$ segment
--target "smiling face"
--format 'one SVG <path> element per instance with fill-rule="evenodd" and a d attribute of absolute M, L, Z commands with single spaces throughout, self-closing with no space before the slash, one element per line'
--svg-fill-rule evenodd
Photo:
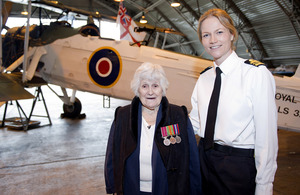
<path fill-rule="evenodd" d="M 219 65 L 232 53 L 232 47 L 231 49 L 232 42 L 234 37 L 227 28 L 223 26 L 217 18 L 213 16 L 210 16 L 203 21 L 201 25 L 201 30 L 202 44 L 204 47 L 207 53 L 211 55 L 214 59 L 216 64 Z"/>
<path fill-rule="evenodd" d="M 159 106 L 162 99 L 163 94 L 163 90 L 158 80 L 151 80 L 145 79 L 140 82 L 140 85 L 138 89 L 139 95 L 139 97 L 142 103 L 142 105 L 151 110 L 152 110 Z"/>

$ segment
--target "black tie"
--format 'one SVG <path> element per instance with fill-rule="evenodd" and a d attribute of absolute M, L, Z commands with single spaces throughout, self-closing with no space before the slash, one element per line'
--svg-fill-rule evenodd
<path fill-rule="evenodd" d="M 221 83 L 221 74 L 222 72 L 220 68 L 218 67 L 216 67 L 216 75 L 213 92 L 212 93 L 208 108 L 207 120 L 206 122 L 204 142 L 205 146 L 205 150 L 207 150 L 213 147 L 214 137 L 214 132 L 216 119 L 218 103 L 219 102 L 219 98 Z"/>

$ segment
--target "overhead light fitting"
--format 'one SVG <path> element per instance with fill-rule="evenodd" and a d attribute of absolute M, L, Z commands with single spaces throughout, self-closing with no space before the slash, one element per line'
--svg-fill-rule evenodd
<path fill-rule="evenodd" d="M 144 11 L 140 20 L 140 23 L 144 24 L 148 22 L 147 21 L 145 17 L 144 13 Z"/>
<path fill-rule="evenodd" d="M 178 1 L 174 0 L 175 1 L 171 1 L 171 6 L 174 7 L 179 7 L 181 5 Z"/>
<path fill-rule="evenodd" d="M 28 15 L 28 12 L 26 11 L 22 11 L 21 14 L 24 15 Z"/>
<path fill-rule="evenodd" d="M 28 15 L 28 12 L 26 6 L 23 6 L 23 9 L 21 13 L 23 15 Z"/>
<path fill-rule="evenodd" d="M 120 2 L 125 0 L 113 0 L 116 2 Z"/>

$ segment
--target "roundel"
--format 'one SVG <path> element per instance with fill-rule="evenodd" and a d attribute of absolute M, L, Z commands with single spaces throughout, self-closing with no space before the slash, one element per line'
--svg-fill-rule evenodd
<path fill-rule="evenodd" d="M 101 87 L 108 88 L 108 87 L 112 87 L 118 80 L 121 75 L 122 68 L 122 64 L 120 56 L 118 52 L 112 48 L 108 47 L 102 47 L 95 51 L 90 57 L 88 63 L 88 72 L 90 77 L 93 82 Z"/>

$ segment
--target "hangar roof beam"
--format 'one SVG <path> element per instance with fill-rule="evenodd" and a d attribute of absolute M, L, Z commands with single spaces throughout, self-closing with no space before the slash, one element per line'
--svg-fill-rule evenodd
<path fill-rule="evenodd" d="M 292 1 L 290 5 L 290 6 L 283 1 L 275 0 L 275 1 L 277 4 L 288 17 L 299 40 L 300 40 L 300 5 L 299 1 Z"/>

